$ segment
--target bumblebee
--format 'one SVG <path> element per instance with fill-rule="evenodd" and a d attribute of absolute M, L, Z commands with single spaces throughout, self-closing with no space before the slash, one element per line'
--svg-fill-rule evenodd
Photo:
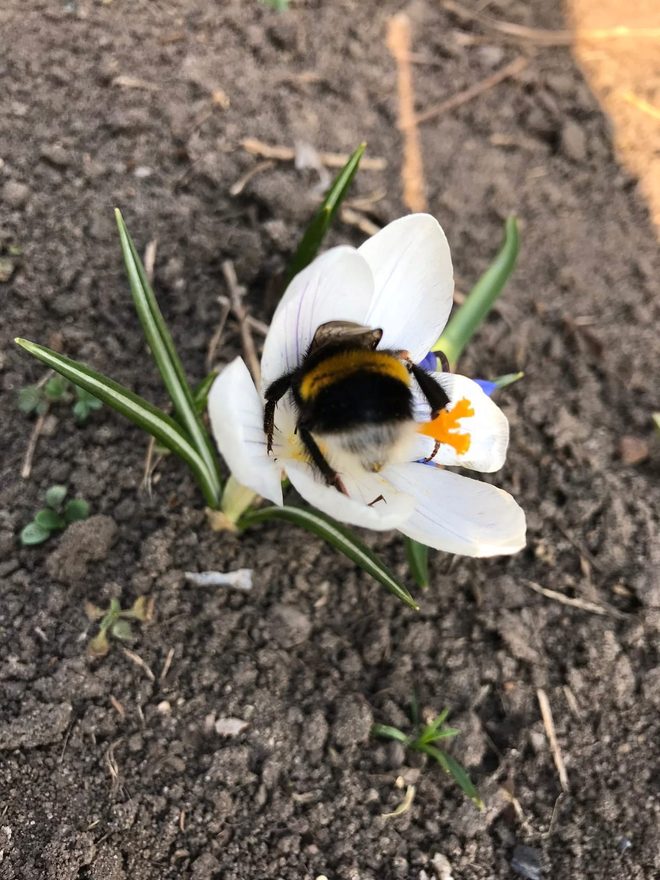
<path fill-rule="evenodd" d="M 339 473 L 328 460 L 321 447 L 330 451 L 335 465 L 358 463 L 367 471 L 377 472 L 397 458 L 397 453 L 414 435 L 417 426 L 413 416 L 413 379 L 430 405 L 432 420 L 449 404 L 449 397 L 433 377 L 413 362 L 406 351 L 376 350 L 384 331 L 349 322 L 332 321 L 320 325 L 302 361 L 296 369 L 274 381 L 265 391 L 264 429 L 267 439 L 268 454 L 272 454 L 276 406 L 287 392 L 291 391 L 297 415 L 296 432 L 311 461 L 328 484 L 347 494 Z"/>

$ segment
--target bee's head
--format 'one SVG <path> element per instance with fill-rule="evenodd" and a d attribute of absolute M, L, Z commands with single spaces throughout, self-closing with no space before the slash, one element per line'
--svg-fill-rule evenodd
<path fill-rule="evenodd" d="M 311 344 L 309 351 L 311 353 L 327 346 L 344 345 L 350 345 L 356 348 L 364 348 L 368 350 L 375 350 L 380 342 L 384 331 L 379 328 L 370 328 L 354 322 L 335 320 L 323 324 L 318 327 Z"/>

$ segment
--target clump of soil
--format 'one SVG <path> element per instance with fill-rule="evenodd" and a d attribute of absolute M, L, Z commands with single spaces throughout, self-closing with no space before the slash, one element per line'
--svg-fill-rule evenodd
<path fill-rule="evenodd" d="M 360 173 L 355 190 L 370 221 L 381 225 L 402 213 L 394 67 L 384 45 L 386 21 L 397 3 L 299 3 L 280 16 L 257 2 L 140 4 L 77 2 L 27 5 L 11 0 L 2 11 L 4 109 L 0 120 L 1 254 L 5 289 L 0 374 L 4 397 L 0 541 L 0 870 L 3 880 L 161 880 L 259 877 L 408 878 L 514 876 L 512 864 L 546 878 L 652 878 L 660 871 L 653 748 L 659 737 L 658 451 L 649 416 L 656 407 L 658 247 L 635 181 L 614 160 L 608 125 L 566 48 L 537 49 L 522 74 L 420 128 L 430 208 L 447 231 L 462 292 L 476 279 L 499 244 L 504 216 L 516 211 L 524 249 L 505 297 L 464 358 L 462 371 L 488 377 L 524 368 L 527 377 L 499 398 L 513 426 L 510 458 L 498 481 L 519 498 L 529 517 L 529 548 L 512 559 L 480 561 L 433 556 L 433 582 L 416 614 L 398 604 L 344 559 L 305 534 L 275 524 L 239 538 L 209 532 L 193 481 L 172 459 L 160 465 L 151 496 L 141 492 L 145 439 L 104 408 L 82 428 L 55 409 L 55 431 L 39 443 L 29 482 L 17 478 L 32 426 L 14 407 L 15 392 L 42 376 L 41 367 L 11 346 L 16 334 L 57 346 L 162 404 L 164 397 L 133 315 L 110 210 L 119 204 L 140 247 L 158 239 L 154 285 L 192 378 L 204 376 L 206 350 L 219 318 L 223 260 L 232 259 L 254 315 L 269 320 L 280 277 L 317 197 L 314 179 L 284 162 L 261 170 L 232 198 L 230 188 L 258 161 L 239 146 L 246 136 L 290 147 L 299 139 L 324 150 L 349 152 L 363 138 L 388 167 Z M 408 5 L 413 26 L 417 101 L 421 110 L 477 82 L 527 49 L 465 23 L 431 0 Z M 441 773 L 395 747 L 367 738 L 372 721 L 403 725 L 415 690 L 424 709 L 452 706 L 452 723 L 463 731 L 453 747 L 482 791 L 488 809 L 480 814 Z M 41 548 L 19 549 L 17 534 L 55 481 L 88 500 L 106 535 L 74 578 L 73 529 Z M 101 605 L 120 591 L 124 608 L 140 593 L 156 597 L 156 618 L 126 651 L 117 643 L 102 662 L 86 659 L 85 599 Z M 253 568 L 255 586 L 250 593 L 196 587 L 184 581 L 185 570 Z M 562 28 L 560 16 L 539 0 L 488 10 L 529 26 Z M 548 694 L 569 784 L 562 792 L 539 711 L 537 688 Z M 402 542 L 394 535 L 366 536 L 405 578 Z M 398 777 L 416 778 L 417 794 L 408 813 L 386 820 L 403 796 Z M 622 436 L 638 437 L 650 455 L 634 463 L 619 455 Z M 236 355 L 240 341 L 231 321 L 217 355 L 222 364 Z M 598 606 L 602 614 L 560 603 L 529 584 Z M 330 241 L 361 241 L 356 228 L 337 224 Z"/>

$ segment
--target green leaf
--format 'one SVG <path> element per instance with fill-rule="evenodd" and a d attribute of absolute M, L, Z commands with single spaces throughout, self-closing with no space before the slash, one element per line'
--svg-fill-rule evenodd
<path fill-rule="evenodd" d="M 188 464 L 202 491 L 207 504 L 212 507 L 217 505 L 216 484 L 209 480 L 208 470 L 198 451 L 192 445 L 180 426 L 169 416 L 133 392 L 81 363 L 65 357 L 37 344 L 24 339 L 15 339 L 17 344 L 75 384 L 79 385 L 154 437 Z"/>
<path fill-rule="evenodd" d="M 478 791 L 472 782 L 466 770 L 451 756 L 437 748 L 431 745 L 425 745 L 422 750 L 436 761 L 455 781 L 467 797 L 471 799 L 480 810 L 484 810 L 484 804 L 480 796 Z"/>
<path fill-rule="evenodd" d="M 28 414 L 36 410 L 41 400 L 41 396 L 40 389 L 35 385 L 31 385 L 25 387 L 18 392 L 18 409 L 25 414 Z"/>
<path fill-rule="evenodd" d="M 41 528 L 47 531 L 52 531 L 64 528 L 66 523 L 62 517 L 54 510 L 50 508 L 46 508 L 37 512 L 34 518 L 34 522 Z"/>
<path fill-rule="evenodd" d="M 50 531 L 43 528 L 34 521 L 24 527 L 20 534 L 20 541 L 23 546 L 29 546 L 41 544 L 50 537 Z"/>
<path fill-rule="evenodd" d="M 46 491 L 45 498 L 47 505 L 54 510 L 58 510 L 66 497 L 67 491 L 67 487 L 63 485 L 53 485 Z"/>
<path fill-rule="evenodd" d="M 83 499 L 73 499 L 66 503 L 64 511 L 64 517 L 67 523 L 70 523 L 87 519 L 89 515 L 89 505 L 87 501 Z"/>
<path fill-rule="evenodd" d="M 521 380 L 525 375 L 523 371 L 507 374 L 500 376 L 493 380 L 493 383 L 499 391 Z"/>
<path fill-rule="evenodd" d="M 120 211 L 116 208 L 115 213 L 125 265 L 135 306 L 151 351 L 180 422 L 200 456 L 207 472 L 206 481 L 213 491 L 214 501 L 211 506 L 216 507 L 220 501 L 221 485 L 218 463 L 208 434 L 196 409 L 192 393 L 182 365 L 135 246 L 126 228 Z"/>
<path fill-rule="evenodd" d="M 439 729 L 441 728 L 449 714 L 449 708 L 445 708 L 430 724 L 426 725 L 415 742 L 418 745 L 423 745 L 428 742 L 431 742 L 437 737 Z"/>
<path fill-rule="evenodd" d="M 516 217 L 509 217 L 506 222 L 504 243 L 494 260 L 469 293 L 464 302 L 451 318 L 439 340 L 433 347 L 433 351 L 442 351 L 448 359 L 450 366 L 454 368 L 463 350 L 482 323 L 503 289 L 515 266 L 519 248 L 519 238 Z"/>
<path fill-rule="evenodd" d="M 364 544 L 354 535 L 332 519 L 314 510 L 288 506 L 277 506 L 251 510 L 245 513 L 238 523 L 240 529 L 272 519 L 281 519 L 298 525 L 324 539 L 382 584 L 393 594 L 411 608 L 418 611 L 418 606 L 411 595 L 399 582 L 387 566 Z"/>
<path fill-rule="evenodd" d="M 660 412 L 654 412 L 652 415 L 652 419 L 656 429 L 660 432 Z"/>
<path fill-rule="evenodd" d="M 118 619 L 110 628 L 111 634 L 116 638 L 122 641 L 131 641 L 134 637 L 132 628 L 128 620 L 122 619 Z"/>
<path fill-rule="evenodd" d="M 66 380 L 59 376 L 52 376 L 46 383 L 44 387 L 44 392 L 47 399 L 51 402 L 57 402 L 66 394 L 67 388 L 67 384 Z"/>
<path fill-rule="evenodd" d="M 335 215 L 346 195 L 366 148 L 366 143 L 362 143 L 353 153 L 330 187 L 321 205 L 308 226 L 289 266 L 287 277 L 288 282 L 314 259 Z"/>
<path fill-rule="evenodd" d="M 219 372 L 212 371 L 199 383 L 193 388 L 193 399 L 196 410 L 201 416 L 207 409 L 208 396 L 212 385 Z"/>
<path fill-rule="evenodd" d="M 101 401 L 78 386 L 74 386 L 77 400 L 72 408 L 74 417 L 79 424 L 84 424 L 91 413 L 101 408 L 103 405 Z"/>
<path fill-rule="evenodd" d="M 410 538 L 405 535 L 404 540 L 408 564 L 415 581 L 420 588 L 427 588 L 429 585 L 428 548 L 427 546 Z"/>
<path fill-rule="evenodd" d="M 374 724 L 371 729 L 372 735 L 398 741 L 406 745 L 408 745 L 410 741 L 410 737 L 400 730 L 390 725 L 382 724 Z"/>
<path fill-rule="evenodd" d="M 106 655 L 110 648 L 110 644 L 106 634 L 105 630 L 101 630 L 88 644 L 88 653 L 93 657 L 102 657 Z"/>

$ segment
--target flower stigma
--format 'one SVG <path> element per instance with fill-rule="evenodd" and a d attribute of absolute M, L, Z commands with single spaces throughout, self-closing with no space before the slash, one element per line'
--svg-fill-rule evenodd
<path fill-rule="evenodd" d="M 464 455 L 469 451 L 471 444 L 471 433 L 461 433 L 460 419 L 474 416 L 475 412 L 470 401 L 466 398 L 461 398 L 451 410 L 441 410 L 437 417 L 432 421 L 423 423 L 418 429 L 419 433 L 428 436 L 437 441 L 451 446 L 459 455 Z"/>

